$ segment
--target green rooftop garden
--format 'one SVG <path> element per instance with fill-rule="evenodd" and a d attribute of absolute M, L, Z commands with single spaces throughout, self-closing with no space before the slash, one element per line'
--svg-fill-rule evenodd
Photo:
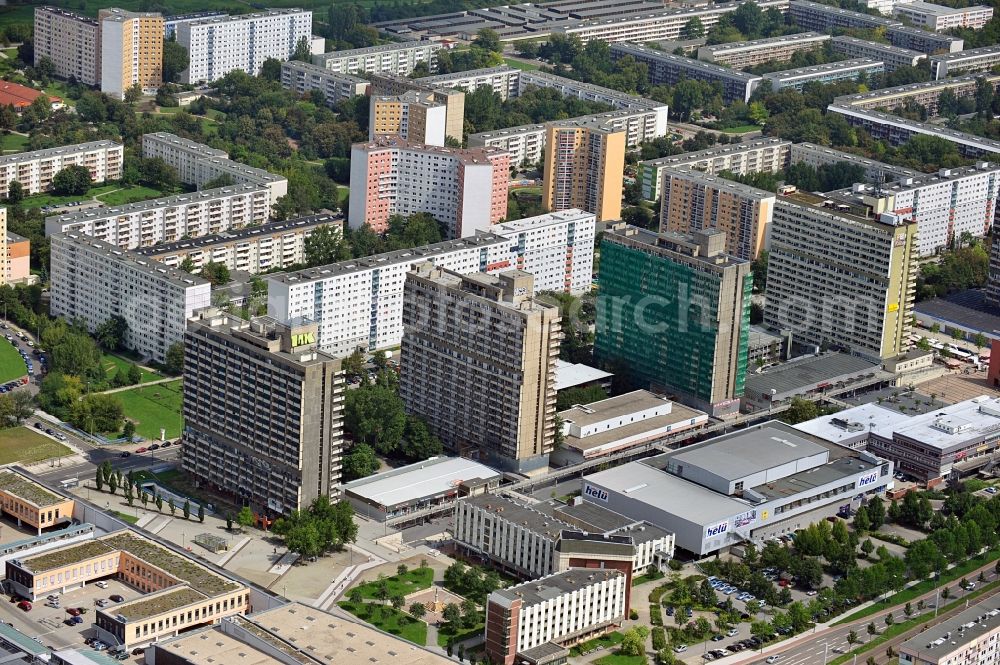
<path fill-rule="evenodd" d="M 206 595 L 186 586 L 182 586 L 125 604 L 103 609 L 106 614 L 124 616 L 127 621 L 141 620 L 180 608 L 206 599 Z"/>
<path fill-rule="evenodd" d="M 170 575 L 211 596 L 239 589 L 239 585 L 180 555 L 174 553 L 150 541 L 128 533 L 122 533 L 102 540 L 109 546 L 126 552 L 139 559 L 159 568 Z"/>
<path fill-rule="evenodd" d="M 109 553 L 113 550 L 101 540 L 92 540 L 61 549 L 49 552 L 23 560 L 24 566 L 30 571 L 36 574 L 63 567 Z"/>
<path fill-rule="evenodd" d="M 64 501 L 65 499 L 45 489 L 41 486 L 14 472 L 0 472 L 0 489 L 6 491 L 39 507 L 46 507 Z"/>

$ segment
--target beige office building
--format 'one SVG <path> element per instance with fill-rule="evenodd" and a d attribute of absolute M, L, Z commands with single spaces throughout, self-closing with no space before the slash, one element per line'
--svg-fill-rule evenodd
<path fill-rule="evenodd" d="M 555 368 L 561 337 L 559 309 L 533 299 L 533 276 L 517 269 L 494 275 L 479 273 L 464 275 L 423 262 L 407 275 L 404 294 L 400 390 L 408 412 L 422 417 L 447 447 L 467 457 L 476 457 L 496 466 L 522 472 L 546 467 L 554 442 L 556 409 Z"/>
<path fill-rule="evenodd" d="M 577 208 L 596 214 L 598 222 L 620 219 L 623 187 L 622 177 L 626 144 L 626 133 L 623 129 L 610 127 L 599 121 L 568 120 L 552 123 L 547 127 L 542 194 L 542 206 L 549 211 Z"/>
<path fill-rule="evenodd" d="M 771 329 L 790 329 L 796 342 L 838 348 L 875 362 L 896 357 L 907 350 L 912 318 L 918 263 L 917 222 L 891 212 L 891 206 L 884 203 L 835 204 L 823 197 L 798 192 L 777 198 L 771 229 L 764 322 Z"/>
<path fill-rule="evenodd" d="M 686 233 L 713 228 L 726 234 L 725 252 L 740 259 L 753 260 L 767 247 L 770 224 L 775 201 L 775 194 L 720 177 L 708 175 L 700 171 L 687 169 L 666 169 L 662 189 L 660 231 L 672 231 Z"/>
<path fill-rule="evenodd" d="M 97 20 L 64 9 L 48 6 L 34 8 L 34 65 L 37 66 L 44 57 L 52 60 L 55 75 L 61 78 L 74 78 L 84 85 L 95 86 L 100 83 L 100 30 Z"/>
<path fill-rule="evenodd" d="M 369 129 L 369 140 L 375 140 L 380 137 L 397 136 L 412 142 L 443 147 L 445 142 L 447 107 L 435 100 L 433 93 L 408 91 L 400 95 L 394 96 L 377 95 L 370 98 Z"/>
<path fill-rule="evenodd" d="M 212 487 L 252 507 L 255 512 L 272 516 L 306 508 L 317 497 L 337 497 L 341 466 L 343 377 L 339 359 L 317 350 L 317 323 L 307 322 L 285 325 L 264 317 L 247 321 L 208 307 L 189 319 L 184 348 L 184 444 L 182 460 L 184 469 Z"/>
<path fill-rule="evenodd" d="M 100 77 L 101 91 L 121 100 L 127 90 L 138 83 L 144 94 L 154 94 L 162 83 L 162 60 L 164 33 L 164 18 L 158 13 L 138 13 L 115 8 L 99 10 L 98 20 L 100 25 Z"/>

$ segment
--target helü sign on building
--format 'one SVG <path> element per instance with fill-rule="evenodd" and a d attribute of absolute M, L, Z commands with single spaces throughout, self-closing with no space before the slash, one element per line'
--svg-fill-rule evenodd
<path fill-rule="evenodd" d="M 585 483 L 583 491 L 585 495 L 602 502 L 607 503 L 609 497 L 606 491 L 592 486 Z"/>

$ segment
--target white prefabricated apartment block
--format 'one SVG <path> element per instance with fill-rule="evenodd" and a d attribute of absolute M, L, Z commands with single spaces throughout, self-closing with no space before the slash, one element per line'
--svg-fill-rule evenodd
<path fill-rule="evenodd" d="M 124 148 L 122 144 L 111 141 L 104 140 L 35 151 L 0 156 L 0 195 L 7 196 L 11 182 L 16 180 L 21 184 L 26 194 L 35 194 L 49 190 L 56 175 L 60 170 L 72 165 L 87 166 L 93 182 L 103 182 L 121 179 L 122 173 Z"/>
<path fill-rule="evenodd" d="M 390 74 L 408 77 L 419 63 L 426 63 L 430 72 L 435 71 L 437 65 L 436 52 L 443 47 L 440 43 L 428 41 L 410 41 L 313 55 L 313 64 L 338 73 L 357 74 L 361 72 Z"/>

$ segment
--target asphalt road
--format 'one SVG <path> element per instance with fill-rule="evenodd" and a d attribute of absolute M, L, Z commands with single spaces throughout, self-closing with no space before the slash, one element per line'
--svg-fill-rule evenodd
<path fill-rule="evenodd" d="M 772 649 L 762 655 L 756 654 L 749 658 L 726 660 L 732 664 L 763 664 L 766 658 L 775 654 L 779 655 L 778 665 L 822 665 L 840 655 L 856 648 L 862 644 L 851 646 L 846 639 L 851 630 L 855 631 L 861 643 L 868 641 L 867 627 L 873 620 L 880 632 L 885 628 L 884 617 L 891 612 L 897 624 L 906 620 L 902 604 L 882 610 L 858 621 L 817 631 L 814 635 L 784 649 Z M 915 610 L 918 600 L 925 600 L 929 609 L 921 615 L 929 621 L 934 621 L 933 605 L 938 591 L 932 591 L 910 601 Z M 912 635 L 912 631 L 875 648 L 871 654 L 864 654 L 861 660 L 865 660 L 869 655 L 884 656 L 887 646 L 900 643 Z M 981 570 L 989 583 L 995 581 L 994 562 L 968 574 L 966 579 L 976 580 Z M 949 604 L 962 598 L 965 594 L 954 581 L 948 585 L 953 594 L 948 600 L 940 599 L 940 604 Z M 938 616 L 938 620 L 966 609 L 963 604 L 955 610 Z M 995 590 L 976 598 L 975 603 L 1000 592 Z"/>

